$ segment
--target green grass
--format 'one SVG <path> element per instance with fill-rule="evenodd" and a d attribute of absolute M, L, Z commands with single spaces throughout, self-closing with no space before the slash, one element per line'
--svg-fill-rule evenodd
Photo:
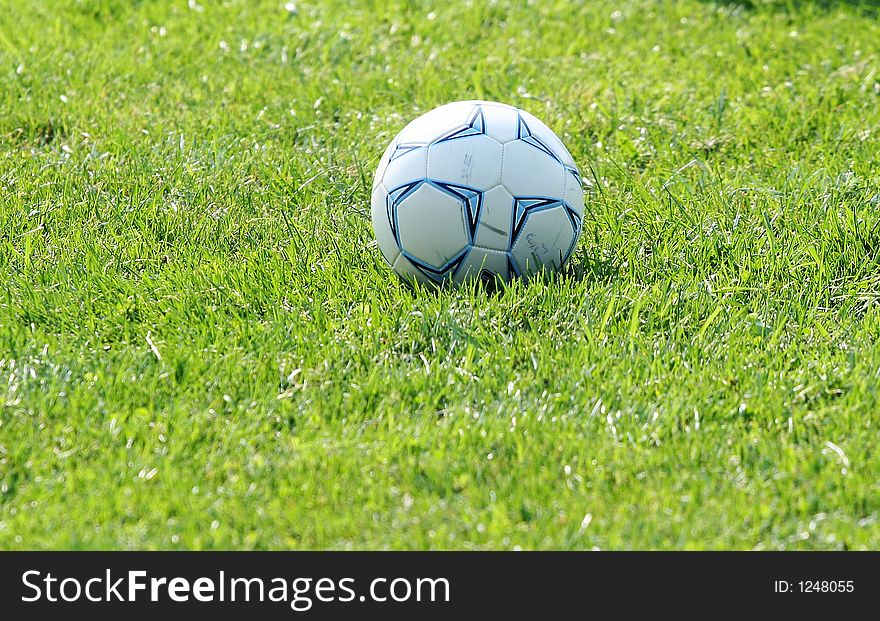
<path fill-rule="evenodd" d="M 299 1 L 291 12 L 279 1 L 172 2 L 0 0 L 0 548 L 834 548 L 878 548 L 880 537 L 880 31 L 877 2 L 748 1 L 632 1 L 459 3 Z M 515 283 L 504 290 L 412 291 L 397 281 L 375 248 L 367 210 L 372 170 L 389 140 L 408 120 L 440 103 L 469 98 L 496 99 L 530 109 L 559 133 L 594 184 L 578 249 L 567 273 L 545 282 Z"/>

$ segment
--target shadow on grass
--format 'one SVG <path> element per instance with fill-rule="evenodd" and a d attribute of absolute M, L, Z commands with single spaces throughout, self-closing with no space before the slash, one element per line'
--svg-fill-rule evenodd
<path fill-rule="evenodd" d="M 568 275 L 573 279 L 577 281 L 585 280 L 589 282 L 593 282 L 603 284 L 611 284 L 619 279 L 619 266 L 610 260 L 596 257 L 583 252 L 578 255 L 576 259 L 572 259 L 566 266 L 563 273 Z"/>
<path fill-rule="evenodd" d="M 69 131 L 65 123 L 59 120 L 50 118 L 45 120 L 25 119 L 16 119 L 6 120 L 0 123 L 0 144 L 4 143 L 13 147 L 41 147 L 48 146 L 57 139 L 66 137 Z"/>
<path fill-rule="evenodd" d="M 613 283 L 619 279 L 619 267 L 610 260 L 598 258 L 585 253 L 580 253 L 577 257 L 569 260 L 561 271 L 544 271 L 527 277 L 528 281 L 542 281 L 546 284 L 551 284 L 561 279 L 570 279 L 577 282 L 584 281 L 605 285 Z M 462 286 L 471 288 L 480 295 L 493 297 L 503 294 L 511 285 L 498 276 L 484 271 L 479 277 L 472 282 L 467 283 Z M 446 284 L 428 285 L 417 283 L 407 278 L 401 278 L 402 284 L 411 291 L 422 291 L 432 295 L 436 295 L 445 290 L 456 287 Z"/>
<path fill-rule="evenodd" d="M 729 6 L 740 6 L 749 11 L 767 9 L 790 12 L 797 11 L 809 7 L 813 7 L 828 11 L 836 10 L 841 8 L 852 9 L 867 16 L 876 17 L 880 14 L 880 0 L 701 0 L 709 4 Z"/>

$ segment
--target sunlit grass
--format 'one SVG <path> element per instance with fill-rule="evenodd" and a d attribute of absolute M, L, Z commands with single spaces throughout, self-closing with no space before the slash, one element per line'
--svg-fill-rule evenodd
<path fill-rule="evenodd" d="M 454 3 L 366 2 L 29 2 L 0 2 L 0 548 L 876 548 L 880 542 L 880 346 L 880 34 L 874 2 L 534 2 Z M 471 98 L 497 99 L 529 109 L 558 131 L 593 184 L 582 238 L 568 272 L 545 282 L 517 283 L 502 290 L 412 291 L 395 280 L 373 243 L 367 208 L 372 170 L 389 139 L 411 118 L 443 102 Z"/>

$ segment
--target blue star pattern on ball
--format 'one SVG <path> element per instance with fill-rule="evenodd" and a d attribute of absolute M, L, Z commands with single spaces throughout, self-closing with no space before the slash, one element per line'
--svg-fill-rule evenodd
<path fill-rule="evenodd" d="M 484 135 L 486 131 L 485 117 L 482 108 L 476 105 L 466 124 L 451 131 L 433 142 L 438 143 L 478 135 Z"/>
<path fill-rule="evenodd" d="M 430 179 L 419 179 L 389 191 L 386 200 L 386 213 L 391 230 L 400 252 L 428 277 L 438 282 L 454 274 L 473 245 L 483 200 L 483 191 L 462 185 L 442 182 Z M 446 197 L 453 200 L 444 202 L 448 206 L 454 205 L 466 225 L 466 236 L 461 240 L 460 249 L 453 243 L 453 251 L 438 254 L 444 261 L 432 261 L 409 250 L 406 241 L 401 237 L 400 209 L 407 204 L 407 200 L 423 188 L 427 188 L 438 192 L 433 194 L 435 202 L 441 202 L 437 197 Z M 437 205 L 410 205 L 407 209 L 432 209 Z"/>

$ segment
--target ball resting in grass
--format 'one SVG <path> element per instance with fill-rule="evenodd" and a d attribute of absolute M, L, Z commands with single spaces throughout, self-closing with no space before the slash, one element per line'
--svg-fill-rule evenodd
<path fill-rule="evenodd" d="M 572 254 L 581 231 L 584 199 L 580 173 L 570 153 L 553 131 L 530 113 L 505 104 L 483 101 L 467 101 L 445 104 L 415 119 L 394 138 L 380 160 L 373 182 L 371 201 L 372 223 L 383 258 L 405 280 L 434 286 L 477 279 L 508 281 L 512 278 L 561 269 Z"/>

